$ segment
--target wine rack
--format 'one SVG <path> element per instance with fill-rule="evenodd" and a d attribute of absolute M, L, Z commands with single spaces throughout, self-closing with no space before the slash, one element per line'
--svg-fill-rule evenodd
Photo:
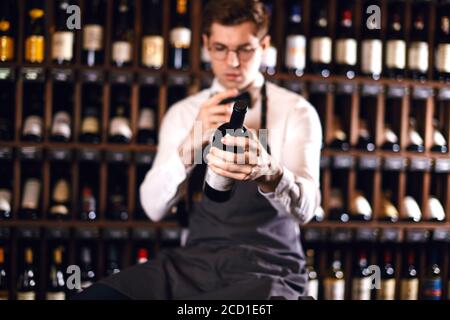
<path fill-rule="evenodd" d="M 99 66 L 87 67 L 81 61 L 82 30 L 75 30 L 74 62 L 68 65 L 58 65 L 50 60 L 51 41 L 45 41 L 45 61 L 40 64 L 28 64 L 24 59 L 25 15 L 25 0 L 17 0 L 15 61 L 0 64 L 1 90 L 8 90 L 14 98 L 14 135 L 12 141 L 0 141 L 0 159 L 10 163 L 12 172 L 12 219 L 0 221 L 0 244 L 6 247 L 9 275 L 8 285 L 14 298 L 21 243 L 33 243 L 39 256 L 39 283 L 46 284 L 50 247 L 53 242 L 63 243 L 66 248 L 65 264 L 77 263 L 77 250 L 86 241 L 98 252 L 96 266 L 99 277 L 103 276 L 106 262 L 105 247 L 109 242 L 120 241 L 123 254 L 122 268 L 135 263 L 132 258 L 136 244 L 147 243 L 153 257 L 161 247 L 179 245 L 183 226 L 173 221 L 150 222 L 138 214 L 138 185 L 151 164 L 157 149 L 157 144 L 139 144 L 136 140 L 139 109 L 147 91 L 157 98 L 156 123 L 160 124 L 167 110 L 175 102 L 210 85 L 214 75 L 201 67 L 201 10 L 205 1 L 189 0 L 190 27 L 192 38 L 189 54 L 190 68 L 186 71 L 168 69 L 169 49 L 168 42 L 175 2 L 167 0 L 162 2 L 162 35 L 164 39 L 164 65 L 158 70 L 147 69 L 140 64 L 141 41 L 143 30 L 142 0 L 133 0 L 133 58 L 130 66 L 120 68 L 112 66 L 111 57 L 114 1 L 106 0 L 104 62 Z M 311 222 L 302 227 L 305 246 L 339 242 L 339 236 L 333 236 L 333 230 L 337 228 L 346 234 L 344 243 L 351 243 L 365 232 L 378 234 L 367 241 L 375 244 L 387 237 L 394 243 L 408 242 L 421 232 L 420 243 L 431 241 L 450 242 L 450 154 L 432 152 L 433 118 L 436 113 L 440 118 L 444 138 L 450 143 L 450 85 L 433 79 L 433 68 L 429 68 L 427 81 L 417 81 L 407 78 L 400 80 L 383 77 L 379 80 L 358 76 L 350 80 L 343 76 L 332 74 L 327 78 L 308 72 L 299 77 L 284 71 L 285 22 L 288 0 L 273 1 L 273 43 L 279 51 L 275 74 L 265 76 L 268 80 L 301 94 L 311 101 L 318 112 L 323 126 L 324 145 L 321 163 L 321 185 L 324 220 Z M 345 179 L 340 182 L 347 207 L 355 195 L 356 189 L 362 185 L 369 192 L 368 199 L 374 213 L 369 221 L 332 221 L 328 219 L 332 186 L 336 178 L 336 172 L 343 172 Z M 108 134 L 111 106 L 111 98 L 116 86 L 127 86 L 130 91 L 130 121 L 133 138 L 130 144 L 108 144 Z M 71 210 L 68 221 L 50 221 L 49 216 L 52 163 L 64 163 L 70 168 L 71 184 Z M 23 170 L 29 161 L 38 163 L 42 171 L 41 219 L 34 221 L 19 220 Z M 78 140 L 82 118 L 83 96 L 86 86 L 100 87 L 102 105 L 101 122 L 101 142 L 97 144 L 82 143 Z M 33 143 L 21 141 L 26 93 L 29 85 L 40 87 L 44 98 L 44 133 L 42 143 Z M 389 180 L 395 195 L 393 201 L 402 217 L 405 211 L 402 201 L 408 191 L 408 186 L 417 186 L 415 193 L 423 214 L 421 222 L 383 222 L 380 215 L 383 188 Z M 127 207 L 130 216 L 127 221 L 111 221 L 107 219 L 108 181 L 112 162 L 125 165 L 127 180 Z M 80 169 L 85 162 L 98 165 L 98 220 L 87 222 L 78 220 Z M 62 87 L 66 87 L 73 98 L 72 139 L 69 143 L 59 143 L 49 140 L 55 96 Z M 418 119 L 420 132 L 424 138 L 424 152 L 408 151 L 408 119 L 411 112 Z M 337 114 L 344 117 L 344 130 L 348 136 L 349 151 L 341 151 L 330 148 L 333 138 L 333 122 Z M 438 222 L 430 221 L 426 206 L 434 184 L 439 185 L 438 195 L 446 213 L 445 220 Z M 366 119 L 373 138 L 375 150 L 371 152 L 356 149 L 360 115 Z M 392 121 L 393 129 L 398 134 L 400 150 L 395 153 L 383 150 L 383 130 L 387 121 Z M 45 38 L 50 40 L 54 17 L 54 0 L 43 0 L 45 7 Z M 436 12 L 437 4 L 433 0 L 430 4 L 430 67 L 433 63 Z M 306 39 L 310 38 L 310 13 L 313 0 L 300 0 L 304 9 L 304 31 Z M 362 1 L 356 1 L 355 27 L 357 40 L 361 40 L 362 13 Z M 386 40 L 388 1 L 381 1 L 382 40 Z M 447 280 L 449 250 L 443 249 L 442 269 Z M 327 0 L 331 13 L 335 12 L 338 0 Z M 83 13 L 89 0 L 76 1 Z M 406 18 L 411 16 L 411 1 L 406 1 Z M 336 14 L 329 14 L 330 26 L 336 25 Z M 44 298 L 45 284 L 39 288 L 39 297 Z M 326 270 L 325 262 L 321 262 L 319 273 Z M 332 30 L 332 41 L 337 38 Z M 400 250 L 395 257 L 400 259 Z M 411 26 L 407 23 L 407 33 Z"/>

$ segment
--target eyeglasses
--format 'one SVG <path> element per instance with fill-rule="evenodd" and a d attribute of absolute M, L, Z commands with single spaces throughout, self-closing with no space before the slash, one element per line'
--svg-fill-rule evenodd
<path fill-rule="evenodd" d="M 237 57 L 238 57 L 239 61 L 245 61 L 243 62 L 250 60 L 254 55 L 256 51 L 260 46 L 254 47 L 246 46 L 233 50 L 223 45 L 218 44 L 216 45 L 211 46 L 213 47 L 209 47 L 210 54 L 212 59 L 219 60 L 225 60 L 228 56 L 229 52 L 233 52 L 236 53 Z"/>

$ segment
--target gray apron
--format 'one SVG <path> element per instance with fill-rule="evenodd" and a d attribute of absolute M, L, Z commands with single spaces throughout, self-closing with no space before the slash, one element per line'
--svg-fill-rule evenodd
<path fill-rule="evenodd" d="M 132 267 L 101 281 L 129 297 L 137 299 L 267 299 L 280 296 L 290 299 L 295 299 L 305 294 L 305 287 L 307 282 L 304 255 L 301 246 L 298 224 L 293 218 L 278 213 L 264 196 L 258 192 L 257 183 L 253 181 L 236 181 L 232 198 L 225 203 L 216 203 L 205 197 L 191 204 L 189 223 L 189 235 L 185 247 L 160 250 L 156 258 L 142 264 Z M 189 187 L 190 192 L 201 191 L 206 164 L 196 166 L 190 180 Z M 266 117 L 267 103 L 266 86 L 264 85 L 261 92 L 262 100 L 261 127 L 266 128 Z"/>

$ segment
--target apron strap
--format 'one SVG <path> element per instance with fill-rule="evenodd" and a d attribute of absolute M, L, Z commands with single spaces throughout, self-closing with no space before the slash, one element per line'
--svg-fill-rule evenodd
<path fill-rule="evenodd" d="M 267 94 L 266 81 L 264 81 L 264 83 L 262 87 L 261 88 L 261 114 L 260 125 L 260 129 L 264 129 L 263 133 L 261 132 L 260 132 L 259 136 L 260 142 L 264 145 L 262 146 L 267 146 L 266 150 L 270 155 L 270 147 L 268 144 L 268 139 L 267 122 L 267 109 L 268 101 Z"/>

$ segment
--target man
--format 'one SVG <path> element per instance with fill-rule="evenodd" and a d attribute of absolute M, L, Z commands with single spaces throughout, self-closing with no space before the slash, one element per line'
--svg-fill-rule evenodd
<path fill-rule="evenodd" d="M 254 132 L 249 137 L 229 138 L 223 142 L 228 146 L 240 146 L 244 148 L 244 162 L 237 162 L 233 153 L 212 147 L 206 156 L 209 168 L 218 175 L 236 179 L 234 194 L 228 202 L 216 203 L 205 197 L 195 204 L 190 213 L 189 234 L 186 247 L 160 251 L 157 258 L 114 275 L 89 288 L 80 298 L 184 299 L 267 299 L 274 296 L 296 299 L 305 294 L 306 277 L 304 257 L 299 238 L 299 225 L 309 221 L 320 202 L 319 183 L 320 148 L 322 139 L 320 121 L 313 107 L 300 96 L 265 81 L 259 70 L 263 52 L 269 47 L 270 39 L 267 34 L 269 18 L 262 3 L 254 0 L 215 0 L 209 2 L 203 15 L 204 19 L 203 40 L 211 56 L 212 68 L 215 78 L 211 88 L 200 92 L 177 103 L 169 109 L 161 125 L 158 151 L 152 168 L 146 176 L 140 190 L 142 204 L 149 217 L 155 221 L 159 221 L 184 194 L 193 169 L 203 167 L 193 162 L 208 144 L 215 129 L 230 118 L 232 105 L 220 105 L 223 99 L 233 97 L 246 90 L 251 95 L 251 106 L 247 112 L 244 125 Z M 254 130 L 269 129 L 269 148 L 264 147 Z M 197 135 L 199 129 L 204 134 Z"/>

